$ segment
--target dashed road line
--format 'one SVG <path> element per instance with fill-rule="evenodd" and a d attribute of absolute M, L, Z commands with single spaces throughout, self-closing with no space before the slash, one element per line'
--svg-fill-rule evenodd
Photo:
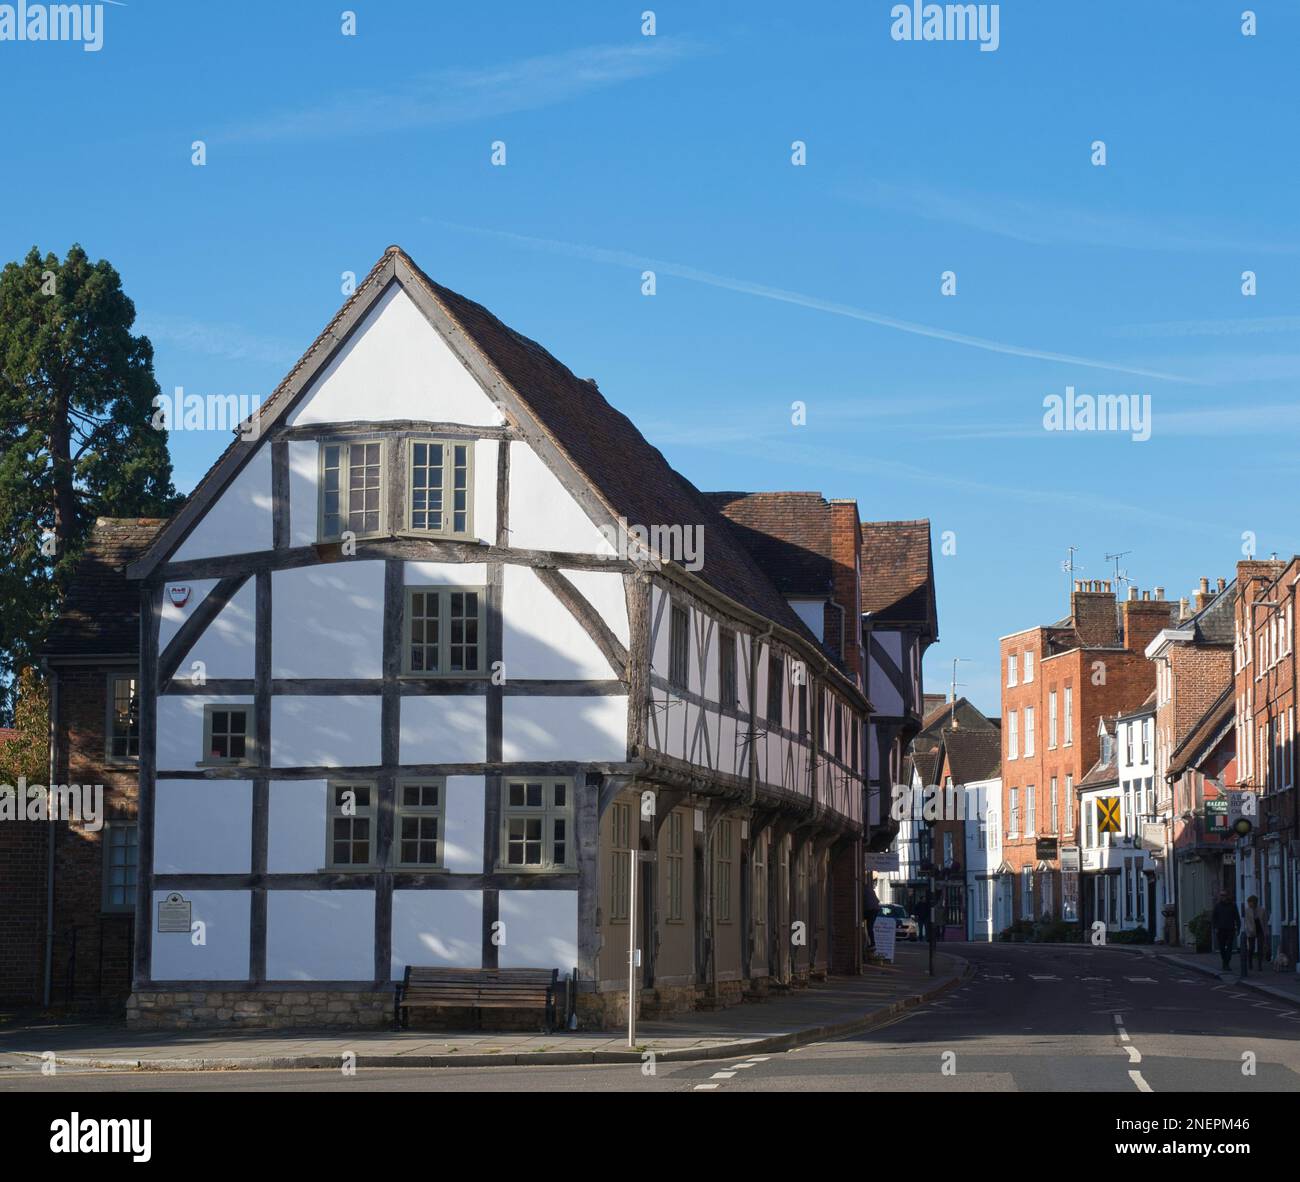
<path fill-rule="evenodd" d="M 1144 1079 L 1140 1071 L 1134 1070 L 1130 1070 L 1128 1073 L 1138 1090 L 1142 1092 L 1152 1092 L 1153 1090 L 1149 1084 Z"/>

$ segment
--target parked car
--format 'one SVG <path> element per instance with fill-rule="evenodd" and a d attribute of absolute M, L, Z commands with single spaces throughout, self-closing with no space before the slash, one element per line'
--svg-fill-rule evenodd
<path fill-rule="evenodd" d="M 906 939 L 916 941 L 919 937 L 919 926 L 917 920 L 906 912 L 905 908 L 898 904 L 883 904 L 881 908 L 880 917 L 896 920 L 896 939 Z"/>

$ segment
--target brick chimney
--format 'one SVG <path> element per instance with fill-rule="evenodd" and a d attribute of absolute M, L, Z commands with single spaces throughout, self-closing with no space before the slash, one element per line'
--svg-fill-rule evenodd
<path fill-rule="evenodd" d="M 1155 636 L 1170 624 L 1173 606 L 1164 599 L 1164 587 L 1155 587 L 1152 592 L 1144 594 L 1142 599 L 1125 601 L 1121 606 L 1122 628 L 1122 643 L 1128 650 L 1141 653 Z"/>
<path fill-rule="evenodd" d="M 1209 581 L 1207 577 L 1201 577 L 1199 583 L 1199 587 L 1194 596 L 1194 612 L 1199 612 L 1215 598 L 1215 593 L 1210 591 L 1209 586 Z"/>
<path fill-rule="evenodd" d="M 1076 580 L 1071 597 L 1071 613 L 1075 630 L 1083 645 L 1090 646 L 1114 644 L 1116 638 L 1116 603 L 1115 596 L 1108 583 L 1104 585 L 1098 580 Z"/>
<path fill-rule="evenodd" d="M 861 645 L 861 609 L 860 560 L 862 537 L 857 502 L 851 499 L 834 499 L 829 502 L 831 518 L 832 601 L 840 608 L 846 634 L 840 641 L 841 663 L 850 676 L 861 686 L 865 675 Z"/>

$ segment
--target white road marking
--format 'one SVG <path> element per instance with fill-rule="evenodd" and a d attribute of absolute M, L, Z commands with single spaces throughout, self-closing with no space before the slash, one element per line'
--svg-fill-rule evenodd
<path fill-rule="evenodd" d="M 710 1078 L 715 1080 L 722 1079 L 729 1079 L 734 1077 L 735 1071 L 725 1072 L 715 1072 Z"/>
<path fill-rule="evenodd" d="M 1129 1036 L 1126 1030 L 1123 1026 L 1116 1028 L 1121 1041 L 1127 1042 L 1130 1041 Z"/>
<path fill-rule="evenodd" d="M 1139 1071 L 1134 1070 L 1130 1070 L 1128 1074 L 1133 1081 L 1138 1090 L 1144 1092 L 1152 1092 L 1153 1090 L 1150 1086 L 1144 1079 Z"/>
<path fill-rule="evenodd" d="M 735 1063 L 732 1067 L 736 1070 L 747 1069 L 756 1066 L 756 1064 L 752 1062 Z"/>
<path fill-rule="evenodd" d="M 1129 1055 L 1131 1064 L 1139 1064 L 1142 1060 L 1142 1056 L 1135 1046 L 1130 1045 L 1125 1048 Z"/>
<path fill-rule="evenodd" d="M 714 1090 L 719 1086 L 715 1083 L 703 1083 L 695 1086 L 694 1090 Z"/>
<path fill-rule="evenodd" d="M 1121 1026 L 1123 1023 L 1122 1014 L 1114 1014 L 1114 1021 L 1117 1026 Z"/>
<path fill-rule="evenodd" d="M 751 1057 L 751 1061 L 754 1063 L 761 1063 L 769 1061 L 770 1057 L 768 1056 L 763 1056 L 759 1057 Z"/>

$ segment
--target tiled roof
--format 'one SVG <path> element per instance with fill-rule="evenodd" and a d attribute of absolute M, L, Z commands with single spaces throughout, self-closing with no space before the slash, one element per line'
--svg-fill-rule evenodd
<path fill-rule="evenodd" d="M 966 728 L 978 730 L 994 730 L 994 724 L 965 697 L 961 696 L 956 700 L 955 711 L 953 704 L 946 701 L 935 707 L 923 718 L 919 735 L 937 734 L 939 730 L 947 730 L 951 723 L 951 717 L 955 713 L 959 729 Z"/>
<path fill-rule="evenodd" d="M 982 730 L 968 729 L 946 730 L 943 734 L 943 745 L 954 784 L 963 785 L 991 779 L 1001 772 L 1001 736 L 999 732 L 991 728 Z"/>
<path fill-rule="evenodd" d="M 1116 762 L 1112 751 L 1112 757 L 1108 760 L 1099 759 L 1075 787 L 1079 788 L 1085 788 L 1117 782 L 1118 776 Z"/>
<path fill-rule="evenodd" d="M 879 621 L 930 624 L 935 623 L 935 608 L 929 520 L 863 522 L 861 608 Z"/>
<path fill-rule="evenodd" d="M 813 636 L 733 532 L 732 526 L 694 485 L 678 474 L 630 421 L 606 401 L 594 382 L 578 378 L 540 345 L 507 327 L 484 307 L 432 281 L 408 258 L 407 263 L 528 407 L 557 445 L 618 514 L 631 524 L 703 526 L 703 567 L 695 573 L 719 592 L 816 644 Z"/>
<path fill-rule="evenodd" d="M 918 774 L 922 788 L 935 784 L 938 771 L 938 750 L 925 752 L 913 750 L 912 757 L 913 764 Z"/>
<path fill-rule="evenodd" d="M 68 590 L 44 647 L 46 656 L 133 654 L 139 650 L 139 584 L 127 580 L 123 567 L 142 554 L 164 523 L 164 519 L 140 518 L 98 518 L 71 578 Z"/>
<path fill-rule="evenodd" d="M 737 535 L 758 564 L 784 595 L 828 595 L 832 589 L 831 516 L 829 504 L 819 492 L 708 492 L 703 495 L 732 523 Z"/>
<path fill-rule="evenodd" d="M 1217 592 L 1211 602 L 1177 627 L 1194 629 L 1196 643 L 1231 645 L 1235 637 L 1235 616 L 1236 582 L 1235 577 L 1222 592 Z"/>

